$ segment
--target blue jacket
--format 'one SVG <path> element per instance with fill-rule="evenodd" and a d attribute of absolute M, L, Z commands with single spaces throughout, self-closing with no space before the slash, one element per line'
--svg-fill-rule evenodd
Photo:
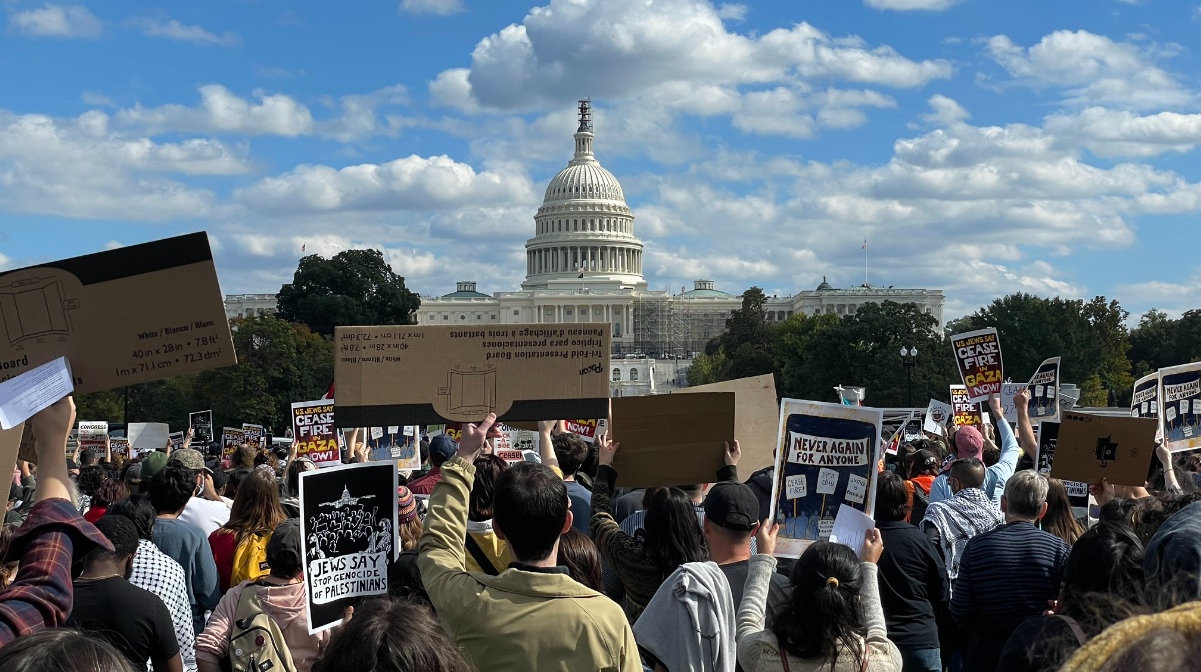
<path fill-rule="evenodd" d="M 1015 471 L 1020 455 L 1019 444 L 1008 422 L 1003 419 L 998 419 L 998 431 L 1001 444 L 1001 456 L 997 464 L 987 468 L 985 479 L 982 489 L 999 509 L 1007 480 Z M 946 473 L 940 475 L 933 481 L 929 495 L 929 503 L 953 498 Z"/>

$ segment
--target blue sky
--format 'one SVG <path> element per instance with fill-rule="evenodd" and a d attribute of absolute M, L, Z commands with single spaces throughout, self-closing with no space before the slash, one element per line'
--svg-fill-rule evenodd
<path fill-rule="evenodd" d="M 676 290 L 702 277 L 733 293 L 756 284 L 777 295 L 812 288 L 826 275 L 837 287 L 863 283 L 863 238 L 868 237 L 872 284 L 944 289 L 952 317 L 1008 293 L 1117 298 L 1136 315 L 1154 306 L 1175 314 L 1201 305 L 1200 53 L 1201 3 L 1158 0 L 985 1 L 981 0 L 831 0 L 713 3 L 702 0 L 544 0 L 539 4 L 493 0 L 396 0 L 341 3 L 246 0 L 150 4 L 117 0 L 69 4 L 0 0 L 0 267 L 14 267 L 205 229 L 214 241 L 222 287 L 226 293 L 272 292 L 291 277 L 301 248 L 328 255 L 349 247 L 380 247 L 413 289 L 427 295 L 451 291 L 455 280 L 477 280 L 486 292 L 516 290 L 525 271 L 523 247 L 546 184 L 571 155 L 576 98 L 591 96 L 596 107 L 596 155 L 622 182 L 646 248 L 646 272 L 652 288 Z"/>

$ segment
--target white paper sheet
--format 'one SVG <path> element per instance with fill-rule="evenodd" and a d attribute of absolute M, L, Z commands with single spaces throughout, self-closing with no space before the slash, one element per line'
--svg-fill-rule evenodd
<path fill-rule="evenodd" d="M 64 356 L 0 383 L 0 429 L 9 430 L 73 392 L 73 381 L 67 361 Z"/>
<path fill-rule="evenodd" d="M 863 512 L 843 504 L 839 509 L 834 521 L 834 526 L 830 536 L 830 541 L 843 544 L 850 547 L 861 559 L 865 540 L 866 531 L 875 527 L 875 521 Z"/>

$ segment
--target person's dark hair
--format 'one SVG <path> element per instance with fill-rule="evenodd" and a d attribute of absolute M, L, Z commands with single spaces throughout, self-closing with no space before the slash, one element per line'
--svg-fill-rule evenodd
<path fill-rule="evenodd" d="M 1075 518 L 1070 500 L 1065 486 L 1060 479 L 1048 478 L 1047 510 L 1040 522 L 1041 529 L 1063 539 L 1068 545 L 1073 545 L 1083 532 L 1082 528 Z"/>
<path fill-rule="evenodd" d="M 831 659 L 831 670 L 838 655 L 849 653 L 853 659 L 852 669 L 860 669 L 863 657 L 862 640 L 866 638 L 866 624 L 860 597 L 862 570 L 855 552 L 845 545 L 827 542 L 816 542 L 809 547 L 796 562 L 789 578 L 793 588 L 791 597 L 780 609 L 771 628 L 782 648 L 796 657 Z"/>
<path fill-rule="evenodd" d="M 94 559 L 106 556 L 112 559 L 124 559 L 134 554 L 138 547 L 138 531 L 132 520 L 123 516 L 111 515 L 105 515 L 95 523 L 95 527 L 112 543 L 114 550 L 110 552 L 106 549 L 100 548 L 94 549 L 88 558 Z"/>
<path fill-rule="evenodd" d="M 193 471 L 175 464 L 169 463 L 151 478 L 149 490 L 150 500 L 158 514 L 166 513 L 173 514 L 183 509 L 196 490 L 195 476 Z"/>
<path fill-rule="evenodd" d="M 986 469 L 984 465 L 979 459 L 973 458 L 965 458 L 954 461 L 948 477 L 958 480 L 962 488 L 982 488 L 985 479 Z"/>
<path fill-rule="evenodd" d="M 93 465 L 81 468 L 76 484 L 81 494 L 93 496 L 102 483 L 107 479 L 107 472 L 98 465 Z"/>
<path fill-rule="evenodd" d="M 595 544 L 590 537 L 572 527 L 561 536 L 558 549 L 557 564 L 566 567 L 570 576 L 576 581 L 598 592 L 602 592 L 601 571 L 600 557 Z"/>
<path fill-rule="evenodd" d="M 696 508 L 688 494 L 678 488 L 671 487 L 661 490 L 652 498 L 644 520 L 643 535 L 648 553 L 664 579 L 681 565 L 690 562 L 700 562 L 709 560 L 709 552 L 703 532 L 697 518 Z"/>
<path fill-rule="evenodd" d="M 216 469 L 211 476 L 214 490 L 215 490 L 219 496 L 223 494 L 223 490 L 228 484 L 230 479 L 228 474 L 220 469 Z"/>
<path fill-rule="evenodd" d="M 494 526 L 499 529 L 507 540 L 515 560 L 526 562 L 545 560 L 551 554 L 567 520 L 568 500 L 565 484 L 559 476 L 547 466 L 522 461 L 501 473 L 495 484 L 493 511 Z"/>
<path fill-rule="evenodd" d="M 95 450 L 89 448 L 81 451 L 79 461 L 81 467 L 85 467 L 95 465 L 97 460 L 97 454 Z"/>
<path fill-rule="evenodd" d="M 313 672 L 339 672 L 343 670 L 369 670 L 375 672 L 472 672 L 473 669 L 429 609 L 418 603 L 403 599 L 372 598 L 357 605 L 352 619 L 335 633 L 331 639 L 322 658 L 313 666 Z"/>
<path fill-rule="evenodd" d="M 684 492 L 691 499 L 695 499 L 700 497 L 704 490 L 704 484 L 687 484 L 683 485 L 674 486 L 675 488 Z"/>
<path fill-rule="evenodd" d="M 985 468 L 993 466 L 999 462 L 1001 453 L 1000 449 L 996 447 L 986 445 L 982 451 L 982 457 Z"/>
<path fill-rule="evenodd" d="M 1201 493 L 1194 492 L 1175 495 L 1166 492 L 1160 493 L 1138 500 L 1131 514 L 1132 529 L 1144 544 L 1149 543 L 1150 539 L 1164 522 L 1173 515 L 1193 502 L 1201 501 Z"/>
<path fill-rule="evenodd" d="M 1138 500 L 1122 498 L 1113 498 L 1100 507 L 1099 522 L 1132 529 L 1132 516 L 1138 504 Z"/>
<path fill-rule="evenodd" d="M 1143 564 L 1144 547 L 1137 537 L 1126 527 L 1104 523 L 1099 523 L 1082 534 L 1074 544 L 1065 565 L 1060 600 L 1062 612 L 1076 619 L 1092 635 L 1138 611 L 1145 598 L 1145 578 Z"/>
<path fill-rule="evenodd" d="M 7 672 L 45 672 L 50 669 L 56 672 L 134 672 L 134 668 L 125 656 L 108 642 L 77 630 L 61 628 L 44 630 L 35 634 L 18 637 L 0 649 L 0 670 Z"/>
<path fill-rule="evenodd" d="M 311 460 L 298 458 L 290 462 L 285 469 L 284 482 L 284 494 L 291 497 L 299 497 L 299 484 L 300 474 L 309 470 L 310 466 L 315 467 Z"/>
<path fill-rule="evenodd" d="M 562 472 L 566 477 L 574 476 L 580 469 L 588 457 L 590 446 L 578 435 L 567 433 L 554 436 L 552 440 L 552 444 Z"/>
<path fill-rule="evenodd" d="M 111 478 L 102 482 L 93 495 L 91 503 L 92 507 L 107 507 L 126 498 L 128 494 L 125 483 L 121 480 L 115 478 Z"/>
<path fill-rule="evenodd" d="M 1201 643 L 1193 633 L 1186 634 L 1169 627 L 1158 627 L 1137 638 L 1127 642 L 1107 658 L 1101 666 L 1095 669 L 1099 672 L 1196 672 L 1201 669 Z"/>
<path fill-rule="evenodd" d="M 125 499 L 114 503 L 107 510 L 106 515 L 122 516 L 130 520 L 135 525 L 139 539 L 152 540 L 152 533 L 156 518 L 156 512 L 154 506 L 150 503 L 149 498 L 143 495 L 135 494 Z"/>
<path fill-rule="evenodd" d="M 14 524 L 5 524 L 0 527 L 0 559 L 5 558 L 13 537 L 19 526 Z M 12 583 L 19 568 L 18 561 L 14 561 L 0 566 L 0 591 L 4 590 Z"/>
<path fill-rule="evenodd" d="M 650 504 L 654 497 L 660 490 L 665 489 L 661 486 L 652 486 L 644 489 L 641 504 L 642 509 L 645 510 L 649 508 Z"/>
<path fill-rule="evenodd" d="M 876 522 L 891 522 L 904 520 L 911 510 L 904 482 L 901 477 L 891 472 L 886 471 L 878 474 L 877 479 L 875 514 Z"/>
<path fill-rule="evenodd" d="M 491 520 L 493 516 L 496 483 L 499 477 L 508 467 L 508 462 L 494 455 L 482 455 L 474 460 L 473 465 L 476 471 L 475 478 L 469 499 L 469 507 L 468 520 L 478 522 Z"/>

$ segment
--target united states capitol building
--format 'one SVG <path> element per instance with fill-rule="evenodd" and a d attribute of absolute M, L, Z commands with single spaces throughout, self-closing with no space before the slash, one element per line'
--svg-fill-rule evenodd
<path fill-rule="evenodd" d="M 455 291 L 441 296 L 423 296 L 417 318 L 419 324 L 611 323 L 615 357 L 671 359 L 688 358 L 724 331 L 727 317 L 741 306 L 741 297 L 716 288 L 712 280 L 696 279 L 693 288 L 676 294 L 649 289 L 643 274 L 643 243 L 635 234 L 635 219 L 617 179 L 599 163 L 594 153 L 594 134 L 589 100 L 579 102 L 579 126 L 574 136 L 574 157 L 548 184 L 543 203 L 535 215 L 535 235 L 526 242 L 526 278 L 519 291 L 482 293 L 471 279 L 458 282 Z M 824 281 L 815 289 L 767 299 L 767 321 L 780 322 L 797 313 L 853 315 L 862 304 L 888 301 L 917 304 L 943 328 L 944 294 L 939 290 L 882 288 L 868 285 L 838 290 Z M 615 364 L 614 383 L 619 375 L 627 382 L 630 375 L 639 376 L 637 368 L 625 375 Z"/>

